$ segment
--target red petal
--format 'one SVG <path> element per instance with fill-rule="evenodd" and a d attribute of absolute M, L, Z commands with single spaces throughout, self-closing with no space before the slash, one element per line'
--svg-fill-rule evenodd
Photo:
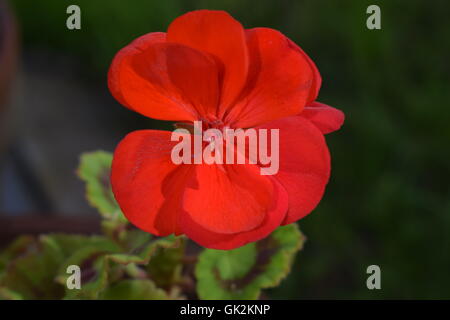
<path fill-rule="evenodd" d="M 337 109 L 319 102 L 314 102 L 305 107 L 300 116 L 305 118 L 312 122 L 320 131 L 324 134 L 330 133 L 339 129 L 342 125 L 344 121 L 345 117 L 344 113 Z"/>
<path fill-rule="evenodd" d="M 127 107 L 133 109 L 132 107 L 127 105 L 122 95 L 122 89 L 120 79 L 120 73 L 121 67 L 125 61 L 127 64 L 127 60 L 136 54 L 146 50 L 150 46 L 157 43 L 162 43 L 166 41 L 166 34 L 162 32 L 155 32 L 146 34 L 138 38 L 133 41 L 128 45 L 120 50 L 115 56 L 111 64 L 108 74 L 108 86 L 111 93 L 118 102 Z"/>
<path fill-rule="evenodd" d="M 194 49 L 178 44 L 165 42 L 163 34 L 158 33 L 147 35 L 132 43 L 119 52 L 112 63 L 109 74 L 109 84 L 110 90 L 117 100 L 126 106 L 146 116 L 158 119 L 179 121 L 194 120 L 199 118 L 199 114 L 207 114 L 208 108 L 212 108 L 214 112 L 218 101 L 218 71 L 216 63 L 213 59 Z"/>
<path fill-rule="evenodd" d="M 205 52 L 210 54 L 219 60 L 222 67 L 222 72 L 223 78 L 221 96 L 221 109 L 224 110 L 232 104 L 239 94 L 246 82 L 248 65 L 248 56 L 244 30 L 240 23 L 234 19 L 227 13 L 223 11 L 200 10 L 187 13 L 179 17 L 172 22 L 168 29 L 168 41 L 180 43 Z"/>
<path fill-rule="evenodd" d="M 308 61 L 313 72 L 313 80 L 307 102 L 309 103 L 315 101 L 313 100 L 317 99 L 320 88 L 321 87 L 322 79 L 317 67 L 310 57 L 295 43 L 293 41 L 289 40 L 291 46 L 300 52 Z"/>
<path fill-rule="evenodd" d="M 286 215 L 288 204 L 288 200 L 287 193 L 281 185 L 273 179 L 269 179 L 273 182 L 273 198 L 272 203 L 262 223 L 256 228 L 249 231 L 232 234 L 222 234 L 213 232 L 204 228 L 195 222 L 187 212 L 181 213 L 182 229 L 185 234 L 194 241 L 203 246 L 212 249 L 231 250 L 242 246 L 248 243 L 260 240 L 266 237 L 278 227 Z"/>
<path fill-rule="evenodd" d="M 171 161 L 170 154 L 175 142 L 170 142 L 171 132 L 165 131 L 143 130 L 130 133 L 122 140 L 115 151 L 112 166 L 111 179 L 113 191 L 116 199 L 126 217 L 136 226 L 143 230 L 158 236 L 163 236 L 173 233 L 180 234 L 178 217 L 180 208 L 182 194 L 185 183 L 184 177 L 188 176 L 191 166 L 181 165 L 177 166 Z"/>
<path fill-rule="evenodd" d="M 247 29 L 247 44 L 249 48 L 250 59 L 249 78 L 247 85 L 242 95 L 243 99 L 230 111 L 226 118 L 234 127 L 247 128 L 280 118 L 297 114 L 303 109 L 307 101 L 313 80 L 313 71 L 307 58 L 296 49 L 291 46 L 288 38 L 276 30 L 265 28 Z"/>
<path fill-rule="evenodd" d="M 296 116 L 285 118 L 271 122 L 259 128 L 279 129 L 279 172 L 273 176 L 286 189 L 289 199 L 289 209 L 283 224 L 288 224 L 294 222 L 310 213 L 317 205 L 322 198 L 330 173 L 330 158 L 328 149 L 323 134 L 313 125 L 307 120 L 301 117 Z"/>
<path fill-rule="evenodd" d="M 246 164 L 224 165 L 214 164 L 210 165 L 204 164 L 196 166 L 195 173 L 188 182 L 184 195 L 183 208 L 190 216 L 193 221 L 211 232 L 226 234 L 232 234 L 251 230 L 259 226 L 262 222 L 272 201 L 273 188 L 269 178 L 260 175 L 260 168 L 255 165 Z"/>

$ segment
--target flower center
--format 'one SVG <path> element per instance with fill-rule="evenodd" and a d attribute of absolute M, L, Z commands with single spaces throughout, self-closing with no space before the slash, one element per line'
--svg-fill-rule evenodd
<path fill-rule="evenodd" d="M 209 129 L 217 129 L 221 131 L 225 129 L 226 125 L 224 123 L 221 119 L 213 118 L 202 118 L 197 121 L 201 122 L 201 127 L 202 131 L 205 131 Z M 191 134 L 195 134 L 194 128 L 195 129 L 194 123 L 190 122 L 180 122 L 174 124 L 175 128 L 180 128 L 188 130 Z"/>

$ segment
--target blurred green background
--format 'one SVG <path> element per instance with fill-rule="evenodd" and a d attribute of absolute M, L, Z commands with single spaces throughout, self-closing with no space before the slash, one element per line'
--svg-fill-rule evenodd
<path fill-rule="evenodd" d="M 300 222 L 300 227 L 308 238 L 305 248 L 298 256 L 291 274 L 279 287 L 268 292 L 269 297 L 280 299 L 321 298 L 351 299 L 356 298 L 450 298 L 450 110 L 449 103 L 450 5 L 448 1 L 425 1 L 307 0 L 303 1 L 243 0 L 165 0 L 104 1 L 78 0 L 39 1 L 17 0 L 12 2 L 22 34 L 22 52 L 44 49 L 80 61 L 79 79 L 100 92 L 106 92 L 106 71 L 115 53 L 134 38 L 147 32 L 164 31 L 174 18 L 190 10 L 207 8 L 226 10 L 248 28 L 262 26 L 278 29 L 302 47 L 317 64 L 323 78 L 323 85 L 318 100 L 343 110 L 346 115 L 346 122 L 341 130 L 326 137 L 332 156 L 332 177 L 323 200 L 315 212 Z M 119 112 L 118 131 L 122 134 L 148 125 L 148 120 L 121 108 L 112 98 L 103 120 L 109 121 L 107 112 Z M 67 16 L 66 9 L 69 4 L 79 4 L 82 12 L 82 30 L 70 31 L 65 28 Z M 382 273 L 382 289 L 369 291 L 366 287 L 366 267 L 372 264 L 380 265 Z M 371 4 L 379 4 L 382 15 L 382 30 L 366 29 L 366 7 Z M 151 120 L 151 127 L 160 126 Z"/>

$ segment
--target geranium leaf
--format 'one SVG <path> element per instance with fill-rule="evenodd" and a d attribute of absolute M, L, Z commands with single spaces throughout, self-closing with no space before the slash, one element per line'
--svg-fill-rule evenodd
<path fill-rule="evenodd" d="M 8 289 L 9 288 L 0 287 L 0 300 L 23 300 L 23 296 L 13 291 Z"/>
<path fill-rule="evenodd" d="M 49 234 L 37 238 L 30 236 L 20 237 L 1 253 L 0 264 L 4 265 L 4 271 L 0 277 L 1 298 L 14 299 L 20 296 L 26 299 L 58 299 L 64 297 L 66 288 L 66 280 L 69 275 L 66 272 L 68 265 L 79 265 L 82 270 L 91 271 L 85 264 L 90 258 L 113 252 L 120 252 L 120 247 L 111 240 L 101 236 L 90 236 L 55 234 Z M 82 278 L 87 276 L 82 273 Z"/>
<path fill-rule="evenodd" d="M 102 236 L 90 236 L 53 234 L 37 237 L 25 236 L 19 238 L 3 251 L 0 256 L 0 299 L 97 299 L 107 292 L 110 297 L 118 295 L 120 288 L 128 292 L 135 290 L 136 294 L 131 295 L 137 299 L 164 299 L 170 295 L 161 289 L 157 289 L 158 284 L 153 282 L 157 277 L 158 283 L 164 283 L 168 279 L 175 282 L 181 263 L 182 251 L 184 247 L 183 237 L 170 236 L 165 238 L 154 238 L 150 235 L 140 230 L 127 230 L 124 234 L 124 238 L 118 241 Z M 68 289 L 67 280 L 72 274 L 66 273 L 69 265 L 76 265 L 80 267 L 81 273 L 81 289 Z M 117 284 L 129 277 L 146 283 L 141 286 L 134 283 Z M 156 262 L 149 264 L 154 257 Z M 167 289 L 173 289 L 168 284 Z M 152 271 L 154 276 L 148 274 Z"/>
<path fill-rule="evenodd" d="M 86 184 L 86 195 L 87 199 L 92 206 L 98 209 L 104 218 L 113 219 L 121 219 L 125 220 L 111 190 L 110 177 L 112 158 L 112 154 L 104 151 L 94 151 L 96 152 L 83 153 L 80 158 L 80 164 L 77 172 L 79 176 Z"/>
<path fill-rule="evenodd" d="M 180 244 L 171 248 L 159 248 L 150 260 L 146 268 L 149 275 L 154 281 L 157 286 L 167 288 L 182 281 L 183 258 L 185 250 L 185 241 L 181 241 L 184 238 L 180 238 Z"/>
<path fill-rule="evenodd" d="M 109 273 L 110 269 L 106 257 L 110 254 L 120 252 L 121 248 L 114 242 L 104 237 L 98 236 L 85 237 L 83 246 L 79 247 L 63 260 L 62 260 L 58 269 L 58 275 L 56 281 L 65 286 L 65 299 L 80 299 L 78 298 L 94 299 L 98 297 L 99 292 L 105 288 L 108 283 L 108 279 L 113 277 Z M 71 275 L 66 272 L 69 265 L 76 265 L 80 267 L 81 273 L 81 289 L 70 289 L 66 287 L 67 278 Z"/>
<path fill-rule="evenodd" d="M 161 300 L 168 299 L 168 294 L 163 290 L 158 288 L 155 283 L 148 279 L 139 280 L 133 279 L 128 279 L 117 282 L 103 292 L 102 293 L 99 298 L 101 299 L 112 300 Z"/>
<path fill-rule="evenodd" d="M 134 240 L 138 239 L 134 247 L 130 248 L 116 247 L 115 243 L 106 242 L 102 244 L 98 243 L 81 248 L 65 261 L 59 273 L 58 282 L 63 283 L 67 281 L 68 276 L 65 272 L 68 265 L 75 264 L 80 266 L 82 278 L 81 290 L 74 290 L 66 289 L 66 294 L 65 299 L 98 299 L 117 282 L 124 278 L 125 274 L 129 277 L 137 277 L 141 280 L 145 280 L 148 276 L 144 269 L 137 268 L 137 265 L 147 265 L 154 255 L 158 250 L 179 247 L 182 239 L 171 236 L 164 238 L 153 239 L 150 237 L 137 236 L 132 231 L 130 234 Z"/>
<path fill-rule="evenodd" d="M 107 287 L 109 282 L 112 277 L 111 273 L 110 266 L 105 255 L 100 255 L 96 258 L 94 252 L 93 255 L 85 260 L 81 270 L 82 274 L 81 287 L 80 289 L 66 289 L 66 294 L 64 298 L 68 300 L 73 299 L 98 299 L 100 293 Z M 66 280 L 65 276 L 58 277 L 58 281 L 65 282 Z"/>
<path fill-rule="evenodd" d="M 36 240 L 33 236 L 28 235 L 22 236 L 21 236 L 15 239 L 7 248 L 3 249 L 0 255 L 0 275 L 6 267 L 9 261 L 11 261 L 15 257 L 25 252 L 28 246 L 29 245 Z"/>
<path fill-rule="evenodd" d="M 162 238 L 156 238 L 149 241 L 136 248 L 130 252 L 126 254 L 121 253 L 109 255 L 108 258 L 112 261 L 121 264 L 125 264 L 134 263 L 142 265 L 147 265 L 149 262 L 151 257 L 160 249 L 166 249 L 180 247 L 182 243 L 183 239 L 182 237 L 169 236 Z"/>
<path fill-rule="evenodd" d="M 296 253 L 302 246 L 305 239 L 295 223 L 287 226 L 280 227 L 268 237 L 258 242 L 249 244 L 238 249 L 226 251 L 207 249 L 201 253 L 195 272 L 197 280 L 197 293 L 201 299 L 257 299 L 262 289 L 277 286 L 280 282 L 289 272 Z"/>
<path fill-rule="evenodd" d="M 48 236 L 40 236 L 37 240 L 30 243 L 25 247 L 21 249 L 21 253 L 14 257 L 11 256 L 11 260 L 5 265 L 5 270 L 0 279 L 0 288 L 4 297 L 16 298 L 20 296 L 24 299 L 57 299 L 62 297 L 64 292 L 64 287 L 57 283 L 54 279 L 60 263 L 63 257 L 63 253 L 57 242 Z M 17 246 L 17 242 L 12 245 Z"/>

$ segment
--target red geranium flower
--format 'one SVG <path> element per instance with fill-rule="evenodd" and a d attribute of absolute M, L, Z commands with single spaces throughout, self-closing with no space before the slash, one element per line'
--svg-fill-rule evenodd
<path fill-rule="evenodd" d="M 315 101 L 321 84 L 321 77 L 314 63 L 298 46 L 278 31 L 266 28 L 245 29 L 226 12 L 203 10 L 188 13 L 174 20 L 166 33 L 149 33 L 137 39 L 118 52 L 112 63 L 108 76 L 109 89 L 115 98 L 126 107 L 151 118 L 181 122 L 204 121 L 211 127 L 252 128 L 279 128 L 280 148 L 279 152 L 280 166 L 277 175 L 265 176 L 260 174 L 258 165 L 248 164 L 177 164 L 171 161 L 171 131 L 143 130 L 130 133 L 121 141 L 114 154 L 111 179 L 114 194 L 126 217 L 139 228 L 158 236 L 185 234 L 194 241 L 208 248 L 232 249 L 265 237 L 279 226 L 292 223 L 310 213 L 322 198 L 330 173 L 330 158 L 323 134 L 337 130 L 345 118 L 341 111 Z"/>

